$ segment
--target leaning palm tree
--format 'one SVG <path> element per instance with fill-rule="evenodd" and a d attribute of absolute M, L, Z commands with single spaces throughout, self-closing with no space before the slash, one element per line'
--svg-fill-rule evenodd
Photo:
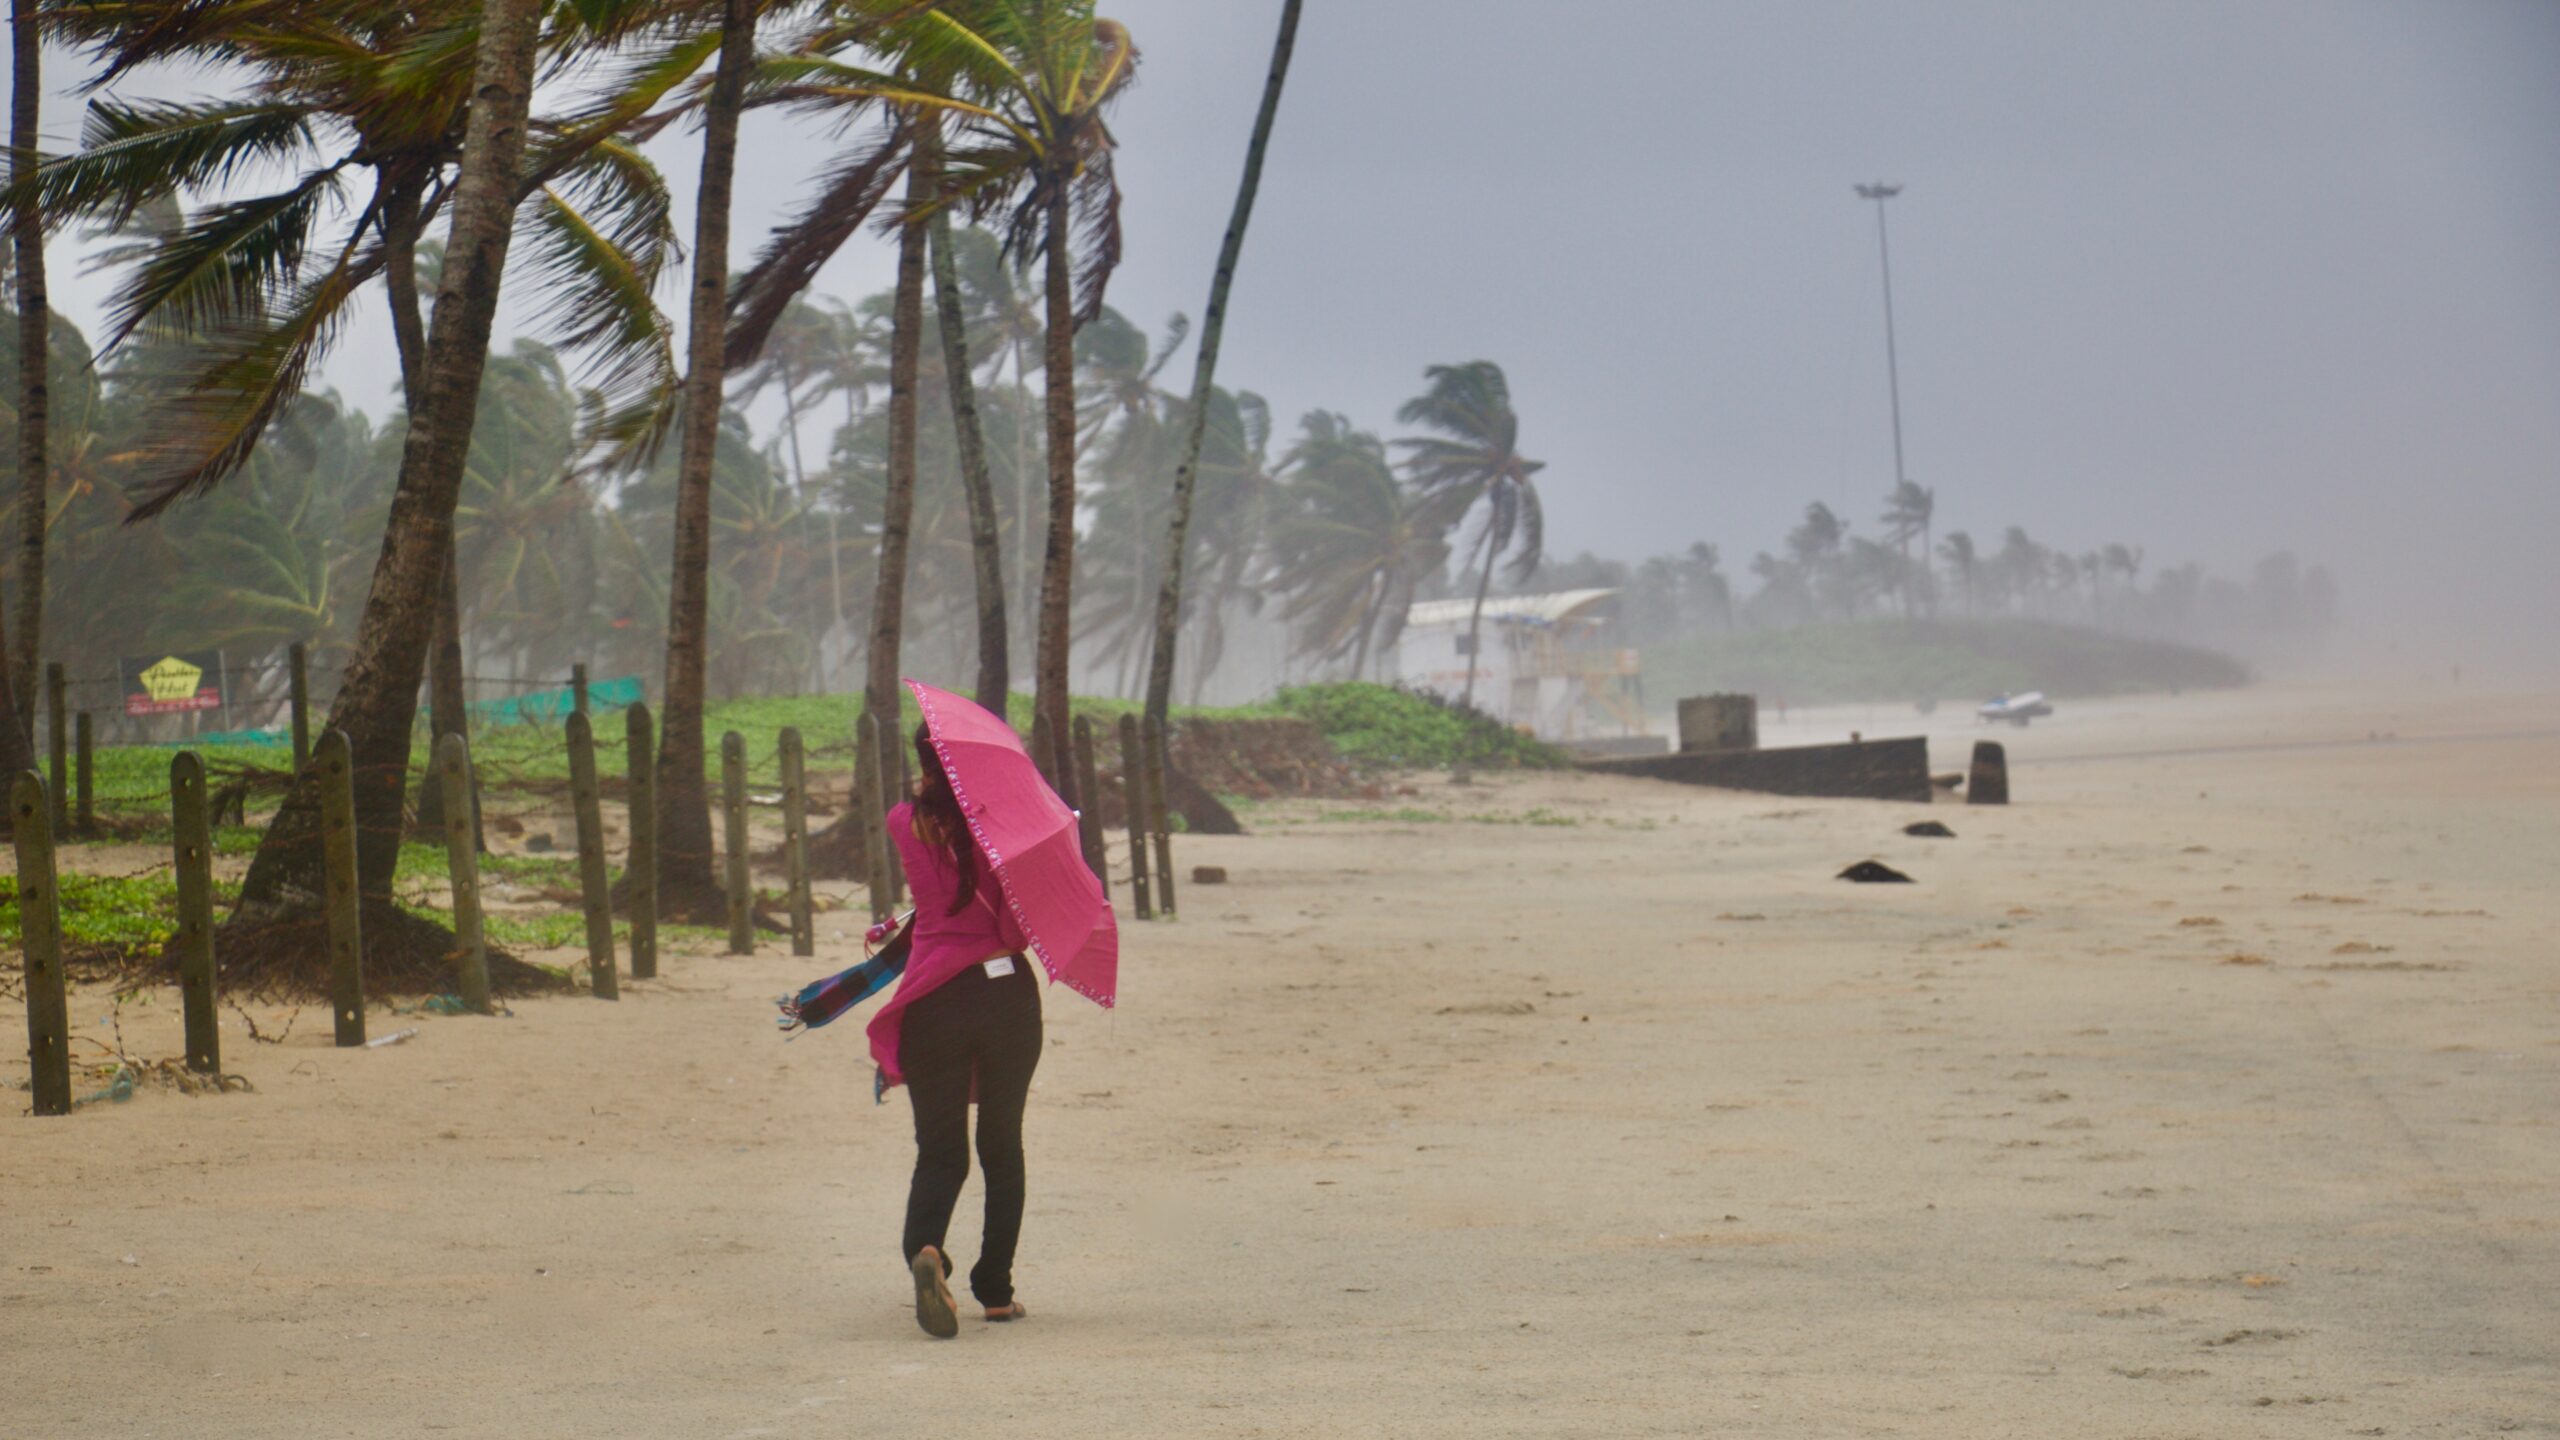
<path fill-rule="evenodd" d="M 914 505 L 927 214 L 938 212 L 942 169 L 940 136 L 952 72 L 932 34 L 943 18 L 900 0 L 842 0 L 834 18 L 787 56 L 772 58 L 763 69 L 770 100 L 825 117 L 854 136 L 829 185 L 779 232 L 739 286 L 727 340 L 729 359 L 742 364 L 753 359 L 828 258 L 868 220 L 903 175 L 906 205 L 891 222 L 898 246 L 888 369 L 888 471 L 878 534 L 871 630 L 865 654 L 864 712 L 893 725 L 901 703 L 898 679 L 909 539 Z M 855 64 L 847 55 L 885 60 L 885 69 Z"/>
<path fill-rule="evenodd" d="M 360 889 L 387 896 L 400 834 L 398 815 L 426 641 L 433 624 L 435 590 L 447 567 L 451 526 L 514 220 L 540 27 L 538 0 L 485 0 L 470 86 L 464 157 L 455 180 L 447 263 L 424 353 L 382 555 L 327 727 L 348 733 L 358 776 L 359 813 L 379 816 L 371 826 L 358 822 Z M 307 913 L 320 893 L 319 783 L 307 773 L 270 827 L 251 863 L 234 923 L 254 927 Z M 362 881 L 378 874 L 379 891 Z"/>
<path fill-rule="evenodd" d="M 115 340 L 140 333 L 192 338 L 196 359 L 134 447 L 138 520 L 218 484 L 240 467 L 334 337 L 352 299 L 377 277 L 386 282 L 410 406 L 399 482 L 352 659 L 330 719 L 355 742 L 363 887 L 369 899 L 388 898 L 417 690 L 451 539 L 451 517 L 502 265 L 522 209 L 542 269 L 577 281 L 557 291 L 563 338 L 613 361 L 614 374 L 642 379 L 663 359 L 644 341 L 648 285 L 668 244 L 663 186 L 622 132 L 637 114 L 622 97 L 576 125 L 532 121 L 526 110 L 547 7 L 534 0 L 425 0 L 397 8 L 339 0 L 285 7 L 248 0 L 204 0 L 184 7 L 101 2 L 57 11 L 60 33 L 95 52 L 104 85 L 153 62 L 195 63 L 229 84 L 216 100 L 93 101 L 81 150 L 41 168 L 35 189 L 49 216 L 123 222 L 175 191 L 205 192 L 210 201 L 184 223 L 128 248 L 129 270 L 109 309 Z M 242 890 L 243 921 L 299 912 L 318 891 L 317 790 L 299 787 L 270 828 Z M 454 227 L 430 329 L 413 282 L 418 239 L 446 212 Z M 552 42 L 570 48 L 596 35 L 564 9 Z M 238 196 L 233 181 L 288 170 L 282 188 Z M 596 0 L 577 9 L 610 19 L 631 5 Z M 370 193 L 352 194 L 351 179 L 370 174 Z"/>
<path fill-rule="evenodd" d="M 1248 144 L 1243 173 L 1213 276 L 1195 367 L 1189 406 L 1190 424 L 1172 489 L 1170 522 L 1153 618 L 1154 630 L 1146 693 L 1146 714 L 1161 736 L 1169 714 L 1193 492 L 1200 465 L 1228 299 L 1245 233 L 1256 198 L 1265 154 L 1293 49 L 1302 0 L 1285 0 L 1263 94 Z M 1199 662 L 1203 673 L 1214 663 L 1214 650 Z M 1213 602 L 1208 611 L 1214 629 L 1218 606 Z"/>
<path fill-rule="evenodd" d="M 1043 256 L 1045 385 L 1047 402 L 1047 534 L 1037 627 L 1034 710 L 1058 737 L 1068 734 L 1069 630 L 1076 534 L 1076 392 L 1073 352 L 1074 330 L 1100 313 L 1105 288 L 1120 259 L 1119 191 L 1112 164 L 1113 140 L 1104 114 L 1132 80 L 1138 54 L 1124 25 L 1095 16 L 1092 0 L 980 0 L 932 15 L 918 42 L 931 50 L 915 62 L 922 67 L 948 66 L 979 111 L 956 114 L 947 141 L 943 201 L 980 215 L 1000 212 L 1007 253 Z M 1070 766 L 1059 766 L 1057 779 L 1071 804 L 1076 799 Z"/>
<path fill-rule="evenodd" d="M 1543 560 L 1543 510 L 1533 476 L 1545 466 L 1520 454 L 1517 441 L 1518 422 L 1501 368 L 1482 360 L 1458 365 L 1433 365 L 1425 371 L 1429 389 L 1399 407 L 1400 422 L 1425 426 L 1436 434 L 1397 441 L 1426 514 L 1448 534 L 1454 534 L 1471 514 L 1483 513 L 1477 537 L 1470 545 L 1480 571 L 1470 614 L 1467 673 L 1459 703 L 1469 705 L 1478 668 L 1481 616 L 1495 563 L 1507 553 L 1514 580 L 1527 578 Z"/>
<path fill-rule="evenodd" d="M 1975 613 L 1977 592 L 1977 577 L 1980 561 L 1975 542 L 1968 532 L 1958 529 L 1937 545 L 1937 553 L 1944 557 L 1951 571 L 1955 574 L 1964 605 L 1965 614 L 1969 619 Z"/>
<path fill-rule="evenodd" d="M 1286 598 L 1281 615 L 1291 625 L 1294 653 L 1329 663 L 1348 654 L 1350 679 L 1365 678 L 1373 653 L 1384 654 L 1394 646 L 1420 580 L 1439 571 L 1447 559 L 1446 530 L 1425 519 L 1395 475 L 1381 442 L 1337 414 L 1318 411 L 1302 418 L 1300 438 L 1284 458 L 1287 477 L 1268 539 L 1270 583 Z"/>
<path fill-rule="evenodd" d="M 1911 592 L 1911 580 L 1927 581 L 1928 563 L 1933 547 L 1934 490 L 1903 478 L 1888 495 L 1882 518 L 1888 540 L 1894 544 L 1906 562 L 1910 559 L 1911 541 L 1917 539 L 1920 543 L 1920 563 L 1916 572 L 1906 565 L 1901 597 L 1906 615 L 1913 612 L 1915 598 Z"/>
<path fill-rule="evenodd" d="M 1006 254 L 1045 256 L 1047 311 L 1044 342 L 1048 398 L 1048 542 L 1041 587 L 1035 708 L 1064 734 L 1076 506 L 1074 331 L 1099 312 L 1104 288 L 1120 257 L 1117 189 L 1104 110 L 1126 87 L 1138 58 L 1124 26 L 1094 16 L 1091 0 L 948 0 L 877 22 L 877 5 L 851 5 L 868 22 L 864 41 L 890 61 L 884 69 L 851 65 L 814 44 L 787 62 L 768 62 L 777 100 L 878 120 L 829 172 L 819 196 L 783 229 L 741 287 L 731 335 L 732 355 L 751 356 L 771 321 L 864 221 L 918 152 L 917 134 L 931 127 L 940 168 L 929 196 L 912 191 L 902 219 L 920 221 L 934 208 L 955 208 L 973 216 L 1001 215 Z"/>
<path fill-rule="evenodd" d="M 656 798 L 659 841 L 657 891 L 662 914 L 707 923 L 726 911 L 726 898 L 714 869 L 703 718 L 709 639 L 709 577 L 713 475 L 728 363 L 724 335 L 728 302 L 729 228 L 738 128 L 761 8 L 754 0 L 722 0 L 708 37 L 716 37 L 718 57 L 708 94 L 701 107 L 703 142 L 697 187 L 686 368 L 677 408 L 681 418 Z M 667 414 L 663 403 L 654 415 L 614 427 L 645 452 Z"/>

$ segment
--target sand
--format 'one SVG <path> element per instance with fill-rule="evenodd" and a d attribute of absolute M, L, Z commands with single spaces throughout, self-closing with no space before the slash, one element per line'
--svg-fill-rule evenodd
<path fill-rule="evenodd" d="M 895 1248 L 910 1147 L 904 1103 L 874 1109 L 856 1023 L 783 1044 L 769 1000 L 855 954 L 852 922 L 822 919 L 820 961 L 682 952 L 619 1001 L 520 1001 L 511 1019 L 373 1015 L 374 1033 L 417 1027 L 405 1045 L 341 1053 L 315 1009 L 277 1046 L 225 1029 L 226 1057 L 256 1093 L 194 1099 L 157 1091 L 60 1120 L 0 1119 L 0 1436 L 814 1436 L 2463 1435 L 2560 1430 L 2560 898 L 2560 696 L 2416 700 L 2285 688 L 2069 706 L 2009 742 L 2017 804 L 2004 810 L 1775 799 L 1614 778 L 1548 776 L 1251 814 L 1254 836 L 1184 842 L 1182 861 L 1226 866 L 1231 884 L 1184 889 L 1178 923 L 1130 926 L 1116 1015 L 1056 990 L 1030 1127 L 1032 1196 L 1019 1279 L 1034 1319 L 933 1343 L 915 1329 Z M 176 1053 L 172 995 L 123 1007 L 133 1053 Z M 1918 717 L 1881 711 L 1790 716 L 1773 741 L 1832 727 L 1905 734 Z M 1911 886 L 1847 886 L 1830 875 L 1870 855 L 1915 875 Z M 1938 768 L 1960 768 L 1970 722 L 1938 714 Z M 962 1264 L 975 1252 L 975 1182 L 954 1235 Z M 1955 840 L 1899 834 L 1929 815 Z M 107 998 L 74 997 L 91 1034 Z"/>

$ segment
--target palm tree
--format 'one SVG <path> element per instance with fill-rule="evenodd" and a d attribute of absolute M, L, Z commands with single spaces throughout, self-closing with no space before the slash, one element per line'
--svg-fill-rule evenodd
<path fill-rule="evenodd" d="M 1001 212 L 1006 253 L 1043 255 L 1045 389 L 1047 393 L 1047 536 L 1041 580 L 1035 667 L 1035 713 L 1048 719 L 1052 735 L 1068 734 L 1068 668 L 1077 499 L 1075 330 L 1099 314 L 1106 285 L 1120 258 L 1119 198 L 1105 113 L 1133 77 L 1138 55 L 1125 26 L 1095 16 L 1092 0 L 974 0 L 964 19 L 949 8 L 924 18 L 917 42 L 932 52 L 909 62 L 923 73 L 953 73 L 978 108 L 953 114 L 943 199 L 977 216 Z M 1071 804 L 1076 800 L 1071 767 L 1060 767 L 1060 789 Z"/>
<path fill-rule="evenodd" d="M 953 232 L 947 211 L 937 206 L 927 220 L 944 374 L 960 472 L 970 520 L 977 644 L 976 701 L 998 715 L 1006 712 L 1010 686 L 1009 645 L 1000 526 L 971 366 L 966 301 L 953 251 Z"/>
<path fill-rule="evenodd" d="M 908 544 L 915 502 L 918 377 L 929 221 L 944 211 L 942 134 L 947 114 L 985 113 L 951 96 L 966 51 L 953 48 L 954 34 L 970 37 L 968 22 L 1002 18 L 1000 6 L 986 14 L 955 4 L 959 16 L 918 5 L 871 0 L 764 69 L 771 100 L 828 116 L 856 136 L 817 197 L 779 231 L 740 286 L 728 342 L 731 357 L 742 361 L 758 352 L 782 311 L 885 198 L 890 185 L 903 173 L 908 195 L 895 227 L 898 246 L 889 367 L 889 471 L 882 511 L 871 630 L 866 652 L 865 713 L 895 717 L 902 702 L 898 682 Z M 977 511 L 988 538 L 979 560 L 982 594 L 1001 579 L 985 568 L 996 564 L 991 496 Z M 859 44 L 889 60 L 886 71 L 855 66 L 833 53 Z M 984 478 L 980 439 L 967 440 L 973 482 Z M 976 425 L 974 397 L 954 404 L 959 423 Z M 949 368 L 962 386 L 968 382 L 965 360 Z M 981 652 L 1002 637 L 981 634 Z"/>
<path fill-rule="evenodd" d="M 1526 578 L 1543 560 L 1543 512 L 1533 477 L 1545 464 L 1520 455 L 1517 444 L 1518 423 L 1502 370 L 1491 361 L 1431 366 L 1425 371 L 1428 389 L 1399 408 L 1399 422 L 1426 426 L 1438 435 L 1398 440 L 1427 515 L 1451 534 L 1481 505 L 1485 515 L 1475 543 L 1479 568 L 1466 652 L 1470 660 L 1459 703 L 1470 704 L 1478 666 L 1481 616 L 1495 562 L 1508 552 L 1514 577 Z"/>
<path fill-rule="evenodd" d="M 663 915 L 706 923 L 726 912 L 726 897 L 714 870 L 703 721 L 709 636 L 709 578 L 713 468 L 724 402 L 730 216 L 738 129 L 760 10 L 755 0 L 720 0 L 717 65 L 702 110 L 703 145 L 697 187 L 686 367 L 680 402 L 680 434 L 657 786 L 659 851 L 658 901 Z"/>
<path fill-rule="evenodd" d="M 1190 424 L 1173 485 L 1170 522 L 1154 616 L 1154 643 L 1149 666 L 1145 713 L 1161 737 L 1168 719 L 1193 491 L 1210 414 L 1215 368 L 1221 346 L 1228 299 L 1255 199 L 1272 128 L 1293 50 L 1302 0 L 1284 0 L 1263 95 L 1248 144 L 1243 173 L 1213 275 L 1188 407 Z M 1215 659 L 1205 656 L 1200 663 L 1204 674 Z M 1219 607 L 1213 603 L 1208 612 L 1214 624 Z"/>
<path fill-rule="evenodd" d="M 1934 511 L 1934 490 L 1902 478 L 1888 495 L 1883 516 L 1887 537 L 1897 548 L 1907 563 L 1910 557 L 1910 541 L 1920 539 L 1923 565 L 1916 573 L 1906 565 L 1902 597 L 1906 615 L 1912 612 L 1915 598 L 1910 592 L 1908 580 L 1915 575 L 1925 578 L 1927 560 L 1933 548 L 1931 527 Z"/>
<path fill-rule="evenodd" d="M 20 543 L 18 632 L 6 638 L 10 652 L 0 668 L 12 666 L 31 697 L 39 670 L 44 597 L 46 517 L 49 504 L 48 381 L 51 323 L 46 284 L 43 220 L 33 182 L 40 159 L 41 41 L 37 0 L 12 0 L 11 205 L 10 227 L 16 314 L 17 393 L 12 398 L 16 412 Z"/>
<path fill-rule="evenodd" d="M 1977 597 L 1977 575 L 1980 563 L 1974 541 L 1968 532 L 1960 530 L 1951 533 L 1938 547 L 1938 553 L 1943 556 L 1956 576 L 1964 599 L 1965 613 L 1969 619 L 1975 612 Z"/>
<path fill-rule="evenodd" d="M 400 836 L 399 813 L 418 687 L 450 543 L 451 528 L 514 219 L 540 28 L 541 0 L 484 0 L 474 63 L 462 160 L 454 184 L 447 258 L 381 552 L 351 657 L 325 723 L 349 736 L 358 783 L 360 887 L 369 898 L 387 899 Z M 244 883 L 234 924 L 253 926 L 306 912 L 320 893 L 318 781 L 306 776 L 264 835 Z"/>
<path fill-rule="evenodd" d="M 1157 492 L 1172 468 L 1172 432 L 1165 422 L 1170 399 L 1155 380 L 1189 332 L 1187 317 L 1173 315 L 1160 342 L 1152 346 L 1143 331 L 1117 311 L 1108 307 L 1075 338 L 1080 390 L 1078 446 L 1093 457 L 1095 531 L 1083 560 L 1083 604 L 1077 608 L 1077 638 L 1108 634 L 1094 659 L 1116 665 L 1121 691 L 1131 679 L 1129 665 L 1142 642 L 1146 600 L 1153 590 L 1151 568 Z"/>
<path fill-rule="evenodd" d="M 1700 623 L 1711 613 L 1724 628 L 1730 631 L 1734 622 L 1731 584 L 1721 570 L 1720 554 L 1716 546 L 1703 540 L 1692 543 L 1683 554 L 1678 565 L 1679 582 L 1684 610 L 1695 608 Z"/>
<path fill-rule="evenodd" d="M 1300 437 L 1285 456 L 1282 498 L 1268 538 L 1272 583 L 1287 597 L 1281 616 L 1291 624 L 1294 653 L 1329 662 L 1349 651 L 1351 679 L 1364 678 L 1374 654 L 1391 652 L 1422 577 L 1438 573 L 1448 556 L 1447 529 L 1423 514 L 1397 479 L 1377 436 L 1357 430 L 1340 414 L 1317 411 L 1302 417 Z"/>
<path fill-rule="evenodd" d="M 809 478 L 803 450 L 804 410 L 824 386 L 827 353 L 834 343 L 834 318 L 797 296 L 780 317 L 761 354 L 738 374 L 732 402 L 747 402 L 770 389 L 777 393 L 784 413 L 783 443 L 795 489 L 805 489 Z"/>
<path fill-rule="evenodd" d="M 1213 388 L 1203 455 L 1199 461 L 1198 510 L 1195 539 L 1215 561 L 1203 574 L 1193 599 L 1186 600 L 1182 614 L 1199 616 L 1192 660 L 1191 704 L 1200 704 L 1206 682 L 1223 658 L 1229 612 L 1260 613 L 1262 593 L 1248 582 L 1263 557 L 1270 518 L 1279 505 L 1279 480 L 1269 454 L 1272 426 L 1268 403 L 1258 394 Z"/>
<path fill-rule="evenodd" d="M 457 575 L 468 575 L 474 631 L 486 635 L 536 674 L 558 675 L 586 656 L 582 648 L 594 596 L 595 512 L 589 490 L 569 483 L 577 453 L 578 402 L 558 353 L 536 341 L 519 340 L 509 354 L 490 357 L 455 520 Z"/>
<path fill-rule="evenodd" d="M 191 190 L 215 197 L 193 216 L 149 227 L 111 256 L 127 268 L 111 307 L 110 351 L 126 340 L 185 340 L 184 363 L 131 445 L 138 521 L 237 472 L 331 342 L 351 300 L 376 278 L 385 282 L 412 417 L 427 411 L 428 336 L 417 281 L 418 244 L 432 220 L 461 203 L 472 160 L 453 143 L 481 120 L 479 63 L 497 53 L 481 43 L 501 16 L 540 46 L 543 7 L 430 0 L 407 6 L 207 0 L 175 12 L 161 5 L 94 5 L 52 11 L 55 29 L 97 56 L 105 85 L 152 62 L 199 64 L 240 80 L 217 100 L 92 101 L 80 151 L 42 166 L 32 191 L 50 218 L 99 220 L 116 230 Z M 561 297 L 551 321 L 618 388 L 646 383 L 661 368 L 647 291 L 673 240 L 656 171 L 620 134 L 674 79 L 633 85 L 573 124 L 513 117 L 504 140 L 531 163 L 506 170 L 494 253 L 503 254 L 519 207 L 527 211 L 538 263 Z M 350 736 L 375 770 L 362 794 L 367 894 L 386 895 L 400 823 L 398 769 L 405 769 L 411 704 L 342 689 L 340 707 L 352 725 L 400 728 Z M 428 512 L 393 507 L 388 520 L 408 545 L 449 546 L 451 499 L 439 471 L 460 437 L 421 437 L 413 424 L 410 443 L 424 446 L 401 472 Z M 303 802 L 288 806 L 262 847 L 243 911 L 277 901 L 316 871 L 315 819 Z M 447 555 L 383 553 L 367 621 L 403 628 L 413 620 L 402 586 L 415 563 L 440 579 Z M 384 693 L 403 685 L 400 669 L 427 647 L 402 635 L 366 634 L 358 656 L 392 668 L 361 677 Z M 371 174 L 371 189 L 343 230 L 330 229 L 353 176 Z M 441 398 L 467 437 L 482 354 L 468 360 L 474 395 Z M 564 15 L 553 41 L 566 53 L 600 36 Z M 234 181 L 290 170 L 282 189 L 239 197 Z M 612 23 L 641 0 L 594 0 L 580 7 Z M 495 289 L 495 275 L 465 278 L 463 290 Z M 422 611 L 431 630 L 439 607 L 431 597 Z"/>
<path fill-rule="evenodd" d="M 1846 598 L 1841 570 L 1849 525 L 1823 502 L 1809 503 L 1803 521 L 1789 532 L 1785 541 L 1790 559 L 1797 568 L 1807 588 L 1808 599 L 1818 604 L 1823 598 L 1845 599 L 1848 610 L 1854 610 L 1854 600 Z"/>

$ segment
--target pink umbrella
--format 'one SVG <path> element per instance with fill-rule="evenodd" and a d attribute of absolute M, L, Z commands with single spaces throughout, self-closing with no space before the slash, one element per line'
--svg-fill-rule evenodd
<path fill-rule="evenodd" d="M 1011 725 L 971 701 L 913 680 L 906 680 L 922 711 L 929 736 L 976 842 L 992 868 L 1016 922 L 1051 978 L 1109 1009 L 1116 1002 L 1117 922 L 1101 885 L 1083 858 L 1077 817 L 1043 779 Z"/>

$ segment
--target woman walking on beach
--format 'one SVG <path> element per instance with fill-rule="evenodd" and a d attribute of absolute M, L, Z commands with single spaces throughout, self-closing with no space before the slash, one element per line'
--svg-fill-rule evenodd
<path fill-rule="evenodd" d="M 913 736 L 920 775 L 912 798 L 889 811 L 885 825 L 902 858 L 914 901 L 909 957 L 898 991 L 869 1026 L 873 1052 L 887 1080 L 909 1088 L 918 1151 L 906 1208 L 903 1249 L 915 1282 L 917 1322 L 938 1339 L 957 1335 L 958 1319 L 949 1283 L 946 1233 L 969 1166 L 968 1107 L 978 1104 L 976 1147 L 985 1185 L 985 1230 L 969 1284 L 988 1321 L 1014 1321 L 1029 1313 L 1014 1295 L 1012 1268 L 1026 1198 L 1022 1127 L 1028 1092 L 1043 1044 L 1041 999 L 1022 933 L 1003 895 L 1001 880 L 985 863 L 936 748 L 922 725 Z"/>

